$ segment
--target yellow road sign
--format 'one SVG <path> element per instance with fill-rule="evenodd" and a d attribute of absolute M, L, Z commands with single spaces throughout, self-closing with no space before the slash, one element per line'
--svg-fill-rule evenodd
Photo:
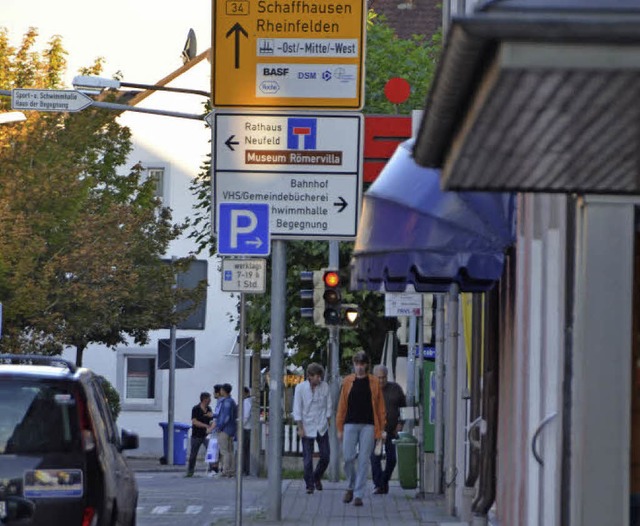
<path fill-rule="evenodd" d="M 213 15 L 214 64 L 212 70 L 212 85 L 213 103 L 215 107 L 246 107 L 339 108 L 360 109 L 364 102 L 364 64 L 365 0 L 215 0 Z"/>

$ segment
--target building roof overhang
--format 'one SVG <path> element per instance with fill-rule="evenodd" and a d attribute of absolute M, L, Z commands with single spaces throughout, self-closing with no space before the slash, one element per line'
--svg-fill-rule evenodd
<path fill-rule="evenodd" d="M 467 190 L 623 193 L 640 193 L 640 105 L 637 101 L 640 90 L 640 3 L 630 0 L 505 0 L 489 3 L 478 13 L 453 20 L 432 89 L 429 94 L 413 152 L 416 162 L 422 166 L 442 169 L 442 184 L 445 189 Z"/>

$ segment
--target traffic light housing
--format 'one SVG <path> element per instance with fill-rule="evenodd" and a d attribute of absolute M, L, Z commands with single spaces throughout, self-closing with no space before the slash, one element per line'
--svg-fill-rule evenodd
<path fill-rule="evenodd" d="M 435 325 L 436 303 L 435 294 L 423 294 L 423 343 L 428 346 L 435 346 Z"/>
<path fill-rule="evenodd" d="M 331 326 L 340 326 L 346 328 L 352 328 L 356 326 L 360 315 L 360 308 L 355 304 L 342 304 L 341 278 L 338 271 L 323 269 L 316 271 L 300 271 L 301 284 L 300 297 L 301 301 L 300 312 L 301 317 L 313 318 L 315 325 L 322 327 Z"/>
<path fill-rule="evenodd" d="M 341 303 L 342 301 L 340 289 L 340 278 L 337 271 L 330 270 L 324 271 L 322 280 L 324 285 L 323 299 L 324 301 L 324 321 L 326 325 L 340 325 L 342 319 L 341 310 Z"/>
<path fill-rule="evenodd" d="M 323 278 L 325 271 L 321 270 L 317 271 L 301 271 L 300 275 L 301 283 L 300 297 L 301 299 L 301 310 L 300 308 L 301 317 L 313 318 L 314 323 L 318 326 L 325 327 L 324 311 L 325 313 L 325 305 L 324 294 L 325 290 Z"/>

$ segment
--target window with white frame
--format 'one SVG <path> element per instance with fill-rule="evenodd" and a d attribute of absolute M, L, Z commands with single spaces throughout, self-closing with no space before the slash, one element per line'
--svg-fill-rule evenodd
<path fill-rule="evenodd" d="M 165 199 L 164 193 L 165 179 L 165 167 L 148 167 L 147 170 L 148 178 L 155 182 L 155 190 L 154 195 L 162 199 Z"/>
<path fill-rule="evenodd" d="M 143 411 L 158 411 L 162 410 L 161 383 L 157 368 L 157 354 L 155 350 L 147 349 L 120 349 L 118 353 L 118 360 L 117 383 L 121 399 L 122 410 Z"/>

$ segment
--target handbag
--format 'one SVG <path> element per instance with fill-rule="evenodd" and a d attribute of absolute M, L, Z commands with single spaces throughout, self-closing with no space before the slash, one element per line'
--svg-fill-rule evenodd
<path fill-rule="evenodd" d="M 205 462 L 210 463 L 214 463 L 218 462 L 219 452 L 218 441 L 217 437 L 214 433 L 209 440 L 209 441 L 205 458 Z"/>

